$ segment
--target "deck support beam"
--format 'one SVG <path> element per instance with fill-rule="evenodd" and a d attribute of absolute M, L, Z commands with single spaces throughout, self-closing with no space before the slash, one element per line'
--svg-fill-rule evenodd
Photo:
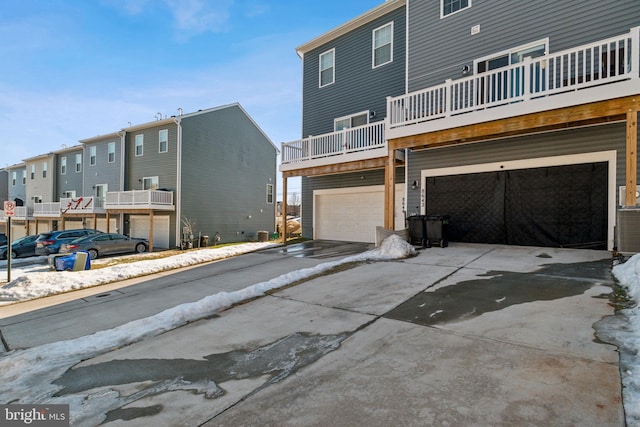
<path fill-rule="evenodd" d="M 638 116 L 638 109 L 632 109 L 627 112 L 626 123 L 626 178 L 625 207 L 636 206 L 637 164 L 638 132 L 637 122 Z"/>

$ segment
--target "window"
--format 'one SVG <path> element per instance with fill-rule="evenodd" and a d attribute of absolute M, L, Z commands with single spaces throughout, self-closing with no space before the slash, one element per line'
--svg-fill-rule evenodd
<path fill-rule="evenodd" d="M 25 185 L 26 183 L 26 170 L 23 170 L 22 173 L 22 184 Z"/>
<path fill-rule="evenodd" d="M 99 184 L 95 186 L 95 194 L 97 201 L 96 207 L 104 207 L 104 203 L 106 199 L 106 194 L 108 190 L 108 185 L 106 184 Z"/>
<path fill-rule="evenodd" d="M 12 173 L 12 185 L 15 186 L 17 182 L 17 173 L 18 172 L 14 171 Z"/>
<path fill-rule="evenodd" d="M 319 86 L 323 87 L 328 85 L 334 83 L 335 77 L 335 48 L 320 55 L 319 60 L 320 75 L 319 80 Z"/>
<path fill-rule="evenodd" d="M 113 163 L 115 160 L 115 142 L 109 142 L 108 145 L 108 163 Z"/>
<path fill-rule="evenodd" d="M 160 153 L 164 153 L 168 152 L 168 130 L 160 130 L 159 133 L 159 151 Z"/>
<path fill-rule="evenodd" d="M 144 135 L 140 134 L 135 136 L 135 156 L 142 156 L 143 154 L 143 136 Z"/>
<path fill-rule="evenodd" d="M 33 163 L 31 166 L 30 178 L 32 181 L 35 177 L 35 166 Z"/>
<path fill-rule="evenodd" d="M 78 173 L 82 172 L 82 154 L 76 154 L 75 157 L 75 169 L 76 173 Z"/>
<path fill-rule="evenodd" d="M 441 0 L 441 18 L 442 18 L 468 8 L 471 7 L 472 0 Z"/>
<path fill-rule="evenodd" d="M 266 203 L 271 204 L 273 204 L 273 184 L 267 184 L 266 189 Z"/>
<path fill-rule="evenodd" d="M 159 188 L 159 180 L 157 176 L 153 177 L 147 177 L 143 178 L 143 190 L 155 190 Z"/>
<path fill-rule="evenodd" d="M 34 203 L 42 203 L 43 201 L 42 197 L 37 195 L 35 196 L 33 196 Z"/>
<path fill-rule="evenodd" d="M 96 155 L 96 146 L 92 146 L 90 147 L 89 148 L 89 160 L 90 160 L 89 164 L 93 166 L 94 165 L 96 165 L 97 156 Z"/>
<path fill-rule="evenodd" d="M 60 161 L 61 161 L 60 166 L 60 172 L 62 175 L 66 174 L 67 164 L 67 159 L 66 157 L 62 157 Z"/>
<path fill-rule="evenodd" d="M 389 23 L 373 31 L 373 48 L 372 67 L 375 68 L 393 61 L 393 23 Z"/>
<path fill-rule="evenodd" d="M 474 61 L 475 73 L 481 73 L 504 67 L 521 62 L 527 57 L 535 58 L 543 55 L 546 53 L 548 44 L 548 39 L 543 39 L 529 44 L 520 46 L 497 53 Z"/>
<path fill-rule="evenodd" d="M 69 190 L 71 191 L 66 191 L 62 192 L 63 199 L 64 198 L 72 198 L 70 199 L 76 198 L 76 191 L 74 190 Z"/>
<path fill-rule="evenodd" d="M 365 125 L 368 123 L 369 113 L 370 112 L 366 111 L 349 116 L 338 118 L 334 120 L 334 131 L 338 131 L 349 128 Z"/>
<path fill-rule="evenodd" d="M 43 170 L 42 177 L 45 178 L 47 177 L 47 170 L 48 164 L 47 162 L 43 162 L 42 166 Z"/>

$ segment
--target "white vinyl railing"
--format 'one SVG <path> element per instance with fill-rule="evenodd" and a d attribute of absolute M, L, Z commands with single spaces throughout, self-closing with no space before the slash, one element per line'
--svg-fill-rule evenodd
<path fill-rule="evenodd" d="M 34 203 L 34 216 L 60 216 L 61 210 L 60 211 L 61 206 L 61 202 L 43 202 L 39 203 Z"/>
<path fill-rule="evenodd" d="M 443 84 L 400 96 L 387 98 L 387 119 L 391 128 L 447 117 L 533 99 L 552 96 L 561 93 L 633 79 L 639 80 L 640 59 L 640 27 L 635 27 L 627 34 L 532 59 L 527 57 L 524 62 L 457 80 L 448 80 Z"/>
<path fill-rule="evenodd" d="M 30 218 L 33 216 L 33 209 L 25 206 L 17 206 L 16 208 L 15 206 L 14 214 L 12 218 L 16 219 L 20 219 L 22 220 Z M 0 210 L 0 221 L 6 221 L 7 218 L 5 214 L 4 215 L 4 210 Z"/>
<path fill-rule="evenodd" d="M 147 190 L 128 190 L 130 191 L 111 192 L 107 192 L 105 207 L 108 209 L 115 206 L 120 207 L 142 207 L 165 206 L 173 206 L 173 192 L 169 191 Z"/>
<path fill-rule="evenodd" d="M 385 123 L 381 121 L 374 123 L 316 136 L 312 136 L 299 140 L 282 144 L 282 163 L 292 163 L 319 158 L 386 147 L 385 134 Z"/>
<path fill-rule="evenodd" d="M 92 196 L 81 196 L 73 198 L 61 198 L 59 202 L 43 202 L 34 204 L 34 216 L 53 216 L 58 217 L 65 214 L 76 214 L 102 212 L 104 207 L 104 199 Z"/>

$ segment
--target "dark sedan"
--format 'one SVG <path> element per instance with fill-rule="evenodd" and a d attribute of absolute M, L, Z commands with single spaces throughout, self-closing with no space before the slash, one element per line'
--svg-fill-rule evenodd
<path fill-rule="evenodd" d="M 112 233 L 102 233 L 98 234 L 82 237 L 61 245 L 59 253 L 71 253 L 79 251 L 87 251 L 91 259 L 95 259 L 100 256 L 127 253 L 142 253 L 148 251 L 148 240 L 137 238 L 131 238 L 124 235 Z"/>
<path fill-rule="evenodd" d="M 11 245 L 11 258 L 26 257 L 35 256 L 36 240 L 39 235 L 30 235 L 14 240 Z M 5 260 L 7 259 L 8 245 L 4 245 L 0 246 L 0 259 Z"/>

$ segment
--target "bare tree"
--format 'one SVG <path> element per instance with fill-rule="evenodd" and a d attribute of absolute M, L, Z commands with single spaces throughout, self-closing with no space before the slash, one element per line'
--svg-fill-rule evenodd
<path fill-rule="evenodd" d="M 294 216 L 300 216 L 300 206 L 301 202 L 299 193 L 294 192 L 289 196 L 288 203 L 288 210 L 287 214 L 290 214 Z"/>

